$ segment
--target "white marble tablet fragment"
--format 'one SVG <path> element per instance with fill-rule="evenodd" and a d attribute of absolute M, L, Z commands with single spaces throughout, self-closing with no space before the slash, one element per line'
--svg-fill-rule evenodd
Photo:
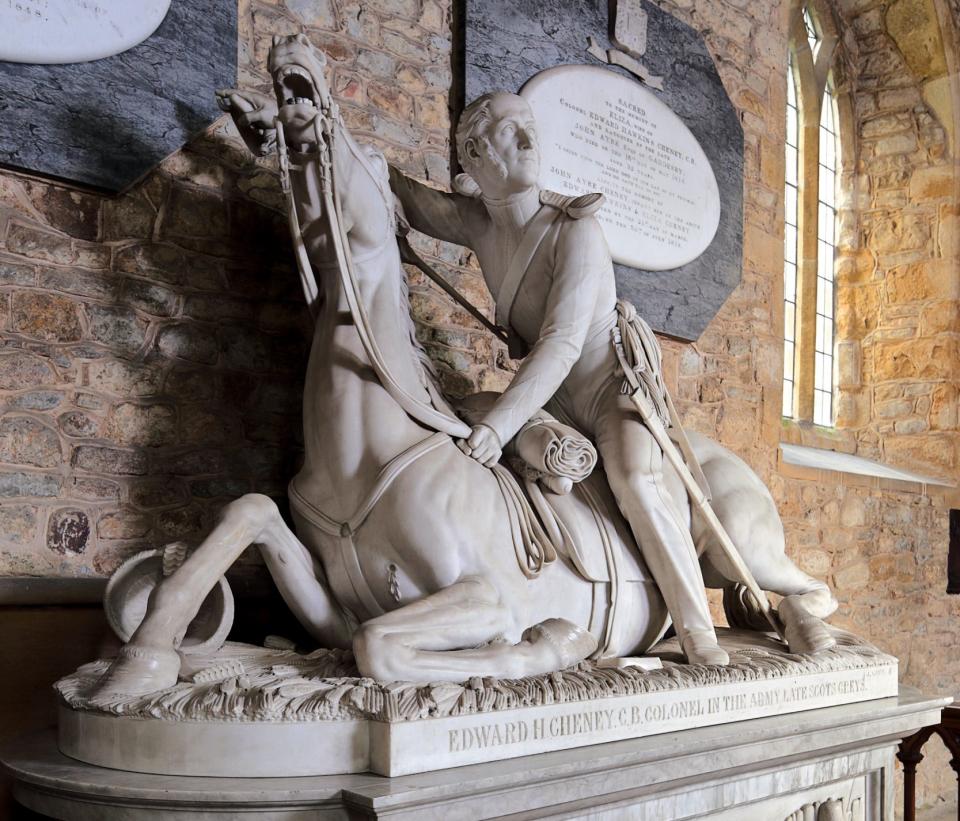
<path fill-rule="evenodd" d="M 91 61 L 119 54 L 140 43 L 152 34 L 163 20 L 170 6 L 169 0 L 33 0 L 3 0 L 0 4 L 0 61 L 40 64 L 60 64 Z"/>

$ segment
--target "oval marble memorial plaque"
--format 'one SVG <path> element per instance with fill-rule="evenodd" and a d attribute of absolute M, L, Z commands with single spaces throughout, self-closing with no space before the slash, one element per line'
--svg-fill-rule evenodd
<path fill-rule="evenodd" d="M 532 77 L 519 92 L 529 103 L 536 117 L 541 155 L 540 185 L 567 195 L 601 191 L 607 200 L 598 214 L 615 262 L 650 271 L 668 270 L 690 263 L 706 250 L 717 231 L 720 215 L 719 189 L 712 167 L 699 142 L 676 114 L 640 83 L 605 68 L 582 65 L 567 65 L 548 69 Z"/>
<path fill-rule="evenodd" d="M 91 61 L 119 54 L 142 42 L 154 32 L 163 20 L 170 6 L 170 0 L 43 0 L 4 0 L 0 5 L 0 60 L 13 62 L 37 64 L 61 64 Z"/>

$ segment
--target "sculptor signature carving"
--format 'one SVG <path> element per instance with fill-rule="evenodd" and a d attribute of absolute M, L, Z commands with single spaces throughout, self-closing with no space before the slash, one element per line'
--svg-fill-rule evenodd
<path fill-rule="evenodd" d="M 269 497 L 251 493 L 227 505 L 210 534 L 156 589 L 140 626 L 94 687 L 94 702 L 110 704 L 170 687 L 193 672 L 176 647 L 204 597 L 247 546 L 255 543 L 289 608 L 323 648 L 352 648 L 360 674 L 371 680 L 463 681 L 478 677 L 513 679 L 544 675 L 594 656 L 642 655 L 662 636 L 668 619 L 663 597 L 689 637 L 689 613 L 697 613 L 703 637 L 712 638 L 695 555 L 686 556 L 690 574 L 678 599 L 670 553 L 648 553 L 652 528 L 631 517 L 643 558 L 600 469 L 550 486 L 546 476 L 517 477 L 496 459 L 503 444 L 483 430 L 538 437 L 542 432 L 525 424 L 553 389 L 531 406 L 522 377 L 539 371 L 525 366 L 504 396 L 478 400 L 473 427 L 455 415 L 437 387 L 427 357 L 415 342 L 396 239 L 396 202 L 381 153 L 358 144 L 343 123 L 324 78 L 325 57 L 299 35 L 275 40 L 268 59 L 276 100 L 255 92 L 226 90 L 218 94 L 251 150 L 278 147 L 295 248 L 316 328 L 304 389 L 304 465 L 288 488 L 295 534 Z M 534 127 L 521 98 L 500 95 L 484 123 L 474 118 L 467 127 L 477 153 L 475 196 L 437 192 L 393 174 L 393 185 L 412 224 L 433 222 L 439 236 L 477 245 L 487 281 L 503 270 L 495 255 L 501 239 L 514 230 L 511 247 L 524 243 L 522 223 L 491 228 L 492 186 L 500 163 L 507 165 L 505 181 L 542 220 L 597 236 L 593 198 L 566 198 L 536 189 L 535 157 L 520 146 Z M 770 493 L 741 460 L 708 438 L 690 435 L 690 448 L 713 491 L 713 507 L 760 586 L 786 596 L 779 612 L 793 653 L 827 648 L 835 641 L 821 622 L 837 605 L 826 586 L 801 572 L 785 555 L 783 531 Z M 711 533 L 691 510 L 675 475 L 664 469 L 662 506 L 646 504 L 652 519 L 670 512 L 671 526 L 688 552 L 697 547 L 706 584 L 723 588 L 731 624 L 764 628 L 743 588 L 723 575 Z M 543 252 L 570 269 L 569 283 L 584 275 L 583 262 L 605 278 L 611 265 L 600 236 L 588 261 L 552 233 Z M 695 661 L 726 659 L 710 639 L 703 648 L 687 641 L 682 650 Z M 608 334 L 594 340 L 596 353 L 615 382 Z M 509 120 L 513 130 L 488 151 L 483 142 Z M 562 381 L 570 368 L 530 355 Z M 604 454 L 629 479 L 629 455 Z M 549 291 L 541 279 L 544 298 L 576 302 L 576 294 Z M 553 461 L 542 454 L 530 466 L 539 473 Z M 539 332 L 517 328 L 536 350 Z M 529 296 L 518 286 L 518 322 Z M 523 457 L 527 445 L 511 441 L 511 452 Z M 659 565 L 652 574 L 642 559 L 653 555 Z M 244 689 L 216 695 L 233 703 Z M 579 408 L 590 398 L 573 392 L 568 390 Z M 602 281 L 613 307 L 612 278 Z"/>

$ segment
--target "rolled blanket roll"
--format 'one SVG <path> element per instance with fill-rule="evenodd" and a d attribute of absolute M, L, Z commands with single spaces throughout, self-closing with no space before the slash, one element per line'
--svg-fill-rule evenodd
<path fill-rule="evenodd" d="M 597 464 L 597 453 L 591 442 L 576 430 L 553 419 L 535 419 L 522 428 L 515 437 L 513 443 L 516 457 L 522 462 L 527 471 L 537 475 L 529 478 L 541 479 L 547 477 L 568 481 L 548 484 L 552 489 L 569 488 L 568 484 L 579 482 L 588 477 Z"/>
<path fill-rule="evenodd" d="M 593 444 L 577 430 L 558 421 L 542 408 L 520 430 L 509 443 L 504 443 L 504 456 L 521 478 L 528 482 L 537 482 L 546 489 L 560 495 L 571 492 L 573 484 L 588 477 L 596 465 L 598 457 Z M 481 392 L 462 399 L 457 403 L 457 413 L 471 426 L 480 424 L 499 395 L 491 392 Z"/>

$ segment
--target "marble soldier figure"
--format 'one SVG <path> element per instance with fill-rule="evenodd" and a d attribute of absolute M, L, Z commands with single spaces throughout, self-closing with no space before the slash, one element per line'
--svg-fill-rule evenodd
<path fill-rule="evenodd" d="M 411 225 L 427 234 L 473 248 L 497 307 L 497 316 L 531 347 L 513 380 L 461 446 L 466 453 L 487 466 L 499 459 L 501 449 L 540 407 L 551 404 L 562 416 L 595 439 L 611 488 L 664 597 L 688 662 L 725 665 L 728 656 L 717 644 L 696 550 L 688 527 L 664 483 L 663 454 L 622 389 L 623 377 L 611 340 L 618 310 L 612 261 L 600 225 L 592 213 L 603 204 L 600 194 L 572 199 L 539 189 L 539 154 L 534 116 L 524 98 L 503 92 L 484 95 L 464 110 L 456 134 L 458 155 L 466 173 L 456 181 L 463 194 L 442 194 L 393 172 L 391 181 Z M 638 370 L 650 377 L 643 384 L 666 420 L 657 351 Z"/>
<path fill-rule="evenodd" d="M 597 652 L 612 656 L 643 654 L 663 633 L 668 602 L 690 661 L 724 662 L 704 603 L 703 581 L 724 589 L 733 625 L 752 626 L 750 603 L 709 562 L 701 579 L 694 543 L 711 548 L 675 477 L 659 485 L 660 456 L 629 409 L 617 399 L 620 382 L 608 337 L 612 326 L 630 321 L 629 311 L 616 312 L 609 254 L 588 200 L 553 199 L 536 188 L 536 151 L 527 107 L 510 94 L 491 97 L 485 115 L 468 117 L 463 149 L 493 158 L 470 165 L 483 198 L 424 191 L 416 184 L 394 179 L 411 222 L 475 248 L 501 309 L 512 304 L 511 325 L 533 348 L 510 387 L 471 427 L 453 413 L 435 386 L 414 341 L 405 278 L 395 238 L 395 203 L 383 154 L 356 142 L 338 112 L 324 77 L 325 59 L 303 35 L 275 38 L 268 62 L 276 97 L 231 88 L 217 94 L 249 147 L 259 153 L 275 144 L 280 151 L 295 246 L 315 327 L 304 390 L 304 464 L 288 488 L 296 533 L 267 496 L 250 493 L 224 507 L 217 525 L 176 570 L 157 584 L 142 621 L 98 684 L 98 697 L 154 692 L 173 685 L 181 672 L 180 642 L 204 598 L 245 548 L 255 543 L 289 608 L 322 647 L 352 647 L 360 673 L 378 680 L 461 681 L 472 676 L 515 678 L 563 669 Z M 713 441 L 691 435 L 691 442 L 713 490 L 717 513 L 761 587 L 785 596 L 778 610 L 792 652 L 813 652 L 834 642 L 822 622 L 837 606 L 826 585 L 799 570 L 784 553 L 783 529 L 768 491 L 744 463 Z M 553 504 L 566 504 L 573 549 L 601 558 L 589 568 L 556 549 L 509 470 L 496 462 L 502 443 L 540 437 L 543 427 L 526 423 L 553 396 L 556 410 L 595 435 L 636 532 L 660 531 L 667 545 L 650 553 L 656 585 L 635 555 L 636 547 L 598 468 Z M 516 284 L 516 301 L 504 299 L 508 258 L 517 244 L 531 255 L 528 275 Z M 534 244 L 522 228 L 531 215 L 547 239 Z M 493 122 L 508 127 L 486 145 L 472 134 L 489 131 Z M 623 557 L 616 579 L 604 562 Z"/>

